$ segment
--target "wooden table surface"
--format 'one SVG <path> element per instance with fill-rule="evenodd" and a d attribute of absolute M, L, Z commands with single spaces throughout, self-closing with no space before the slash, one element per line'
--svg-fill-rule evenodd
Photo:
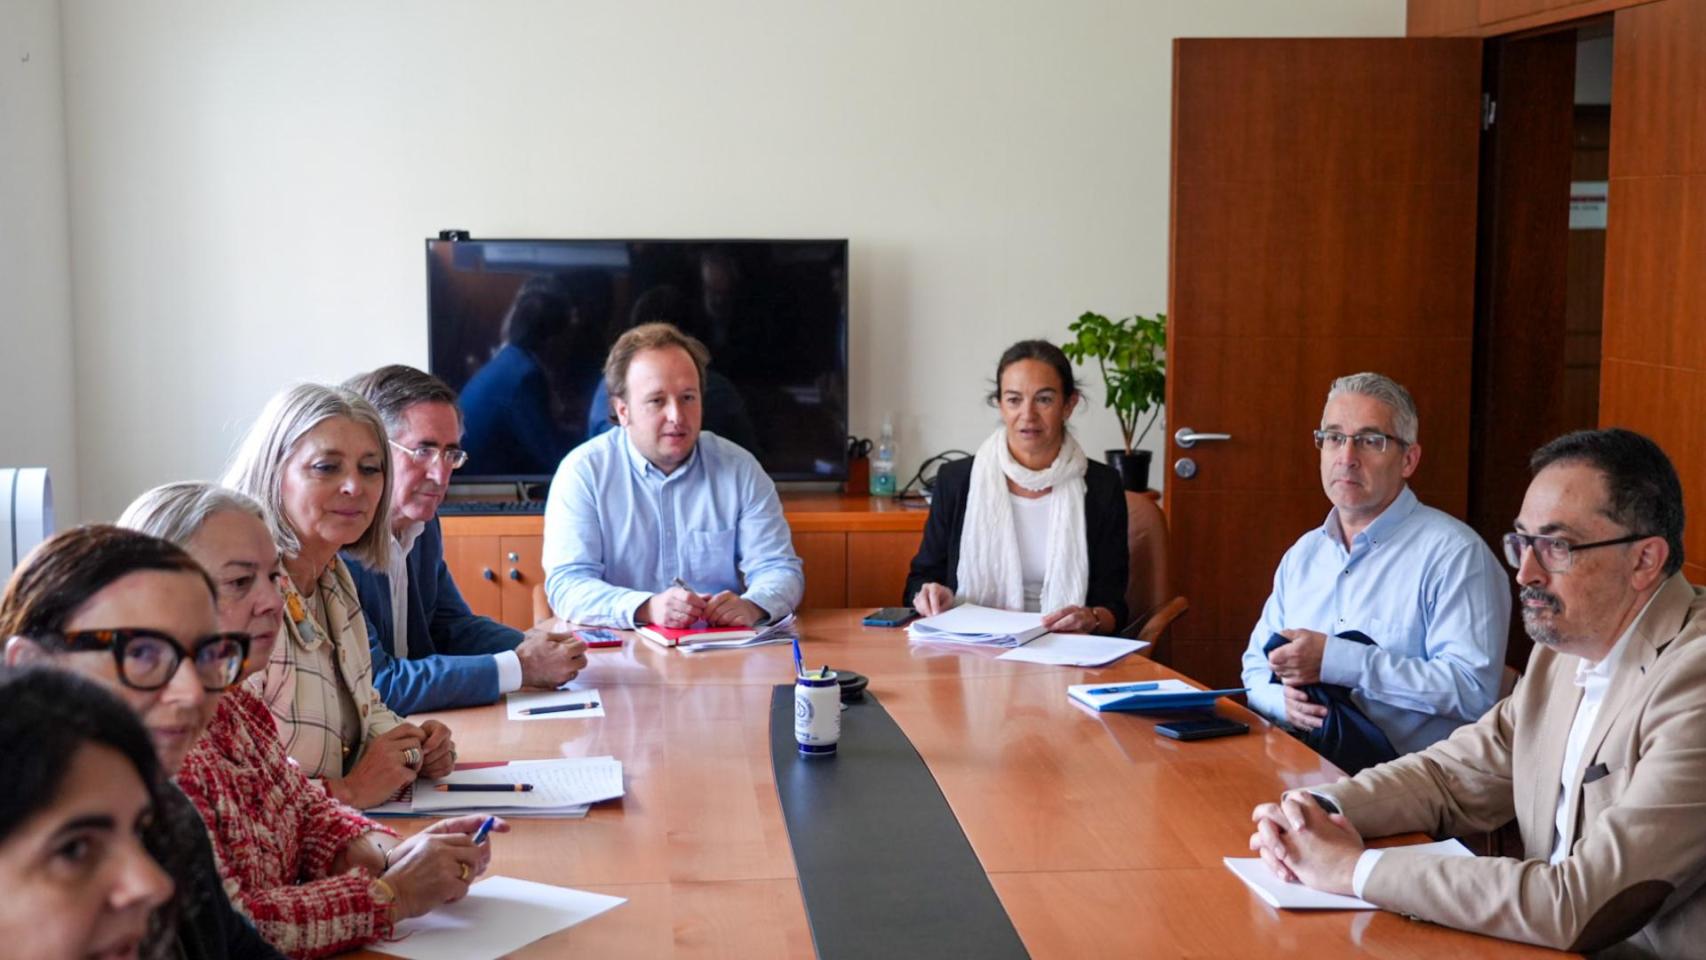
<path fill-rule="evenodd" d="M 1281 731 L 1226 700 L 1219 709 L 1252 724 L 1250 736 L 1182 743 L 1156 736 L 1150 718 L 1090 712 L 1067 701 L 1067 684 L 1176 677 L 1171 670 L 1138 656 L 1099 671 L 998 661 L 994 651 L 908 645 L 904 630 L 861 627 L 859 611 L 833 610 L 801 616 L 805 662 L 859 671 L 929 766 L 1033 958 L 1139 955 L 1153 957 L 1535 957 L 1564 955 L 1453 931 L 1382 912 L 1283 913 L 1265 905 L 1222 865 L 1221 857 L 1247 855 L 1250 809 L 1287 789 L 1336 779 L 1335 769 Z M 599 689 L 607 717 L 509 723 L 500 705 L 435 714 L 453 728 L 462 761 L 613 755 L 624 763 L 627 796 L 595 807 L 584 820 L 517 820 L 508 835 L 496 836 L 491 872 L 626 897 L 628 904 L 520 950 L 515 957 L 667 957 L 810 958 L 814 954 L 768 754 L 770 688 L 793 674 L 787 645 L 693 654 L 661 649 L 632 636 L 622 649 L 595 650 L 577 685 Z M 428 821 L 391 821 L 406 834 Z"/>

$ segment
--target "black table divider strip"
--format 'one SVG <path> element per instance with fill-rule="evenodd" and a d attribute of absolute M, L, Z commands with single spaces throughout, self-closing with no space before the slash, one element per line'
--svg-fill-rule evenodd
<path fill-rule="evenodd" d="M 928 957 L 1025 958 L 1029 955 L 925 762 L 872 693 L 844 710 L 838 756 L 801 758 L 794 736 L 794 693 L 792 685 L 777 685 L 772 692 L 770 735 L 773 768 L 814 945 L 821 960 Z"/>

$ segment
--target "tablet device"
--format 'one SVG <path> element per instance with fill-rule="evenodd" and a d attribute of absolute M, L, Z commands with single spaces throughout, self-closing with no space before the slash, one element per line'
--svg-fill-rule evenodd
<path fill-rule="evenodd" d="M 909 607 L 885 607 L 868 614 L 862 621 L 863 625 L 882 627 L 900 627 L 917 616 L 916 611 Z"/>
<path fill-rule="evenodd" d="M 1159 735 L 1179 740 L 1195 740 L 1248 733 L 1249 729 L 1247 724 L 1217 716 L 1195 719 L 1177 720 L 1157 725 L 1156 730 Z"/>

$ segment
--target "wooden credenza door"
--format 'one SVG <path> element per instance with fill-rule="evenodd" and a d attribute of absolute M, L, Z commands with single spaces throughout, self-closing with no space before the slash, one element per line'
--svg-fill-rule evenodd
<path fill-rule="evenodd" d="M 1423 501 L 1462 517 L 1466 506 L 1476 238 L 1481 42 L 1473 39 L 1182 40 L 1175 41 L 1167 429 L 1230 433 L 1232 440 L 1182 447 L 1168 437 L 1165 492 L 1179 588 L 1191 601 L 1191 612 L 1173 627 L 1175 669 L 1206 682 L 1230 686 L 1284 549 L 1328 512 L 1312 438 L 1332 378 L 1366 369 L 1385 373 L 1409 387 L 1419 404 L 1423 458 L 1412 485 Z M 1188 480 L 1173 470 L 1182 457 L 1197 468 Z"/>

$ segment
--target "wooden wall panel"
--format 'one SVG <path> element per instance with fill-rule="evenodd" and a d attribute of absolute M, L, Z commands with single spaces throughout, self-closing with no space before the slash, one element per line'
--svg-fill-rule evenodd
<path fill-rule="evenodd" d="M 1706 573 L 1706 355 L 1702 310 L 1706 308 L 1706 113 L 1706 62 L 1706 4 L 1695 0 L 1662 0 L 1619 12 L 1616 18 L 1611 140 L 1611 190 L 1608 209 L 1606 289 L 1601 384 L 1600 424 L 1628 427 L 1650 435 L 1666 449 L 1681 475 L 1689 523 L 1684 541 L 1692 577 Z"/>
<path fill-rule="evenodd" d="M 1609 13 L 1620 9 L 1650 3 L 1654 0 L 1409 0 L 1407 8 L 1407 35 L 1413 37 L 1476 36 L 1490 37 L 1524 32 Z"/>
<path fill-rule="evenodd" d="M 1408 0 L 1406 34 L 1411 37 L 1444 36 L 1473 33 L 1479 26 L 1479 0 Z"/>
<path fill-rule="evenodd" d="M 921 544 L 922 532 L 867 532 L 858 531 L 847 534 L 846 605 L 853 607 L 897 606 L 901 604 L 911 561 Z"/>

